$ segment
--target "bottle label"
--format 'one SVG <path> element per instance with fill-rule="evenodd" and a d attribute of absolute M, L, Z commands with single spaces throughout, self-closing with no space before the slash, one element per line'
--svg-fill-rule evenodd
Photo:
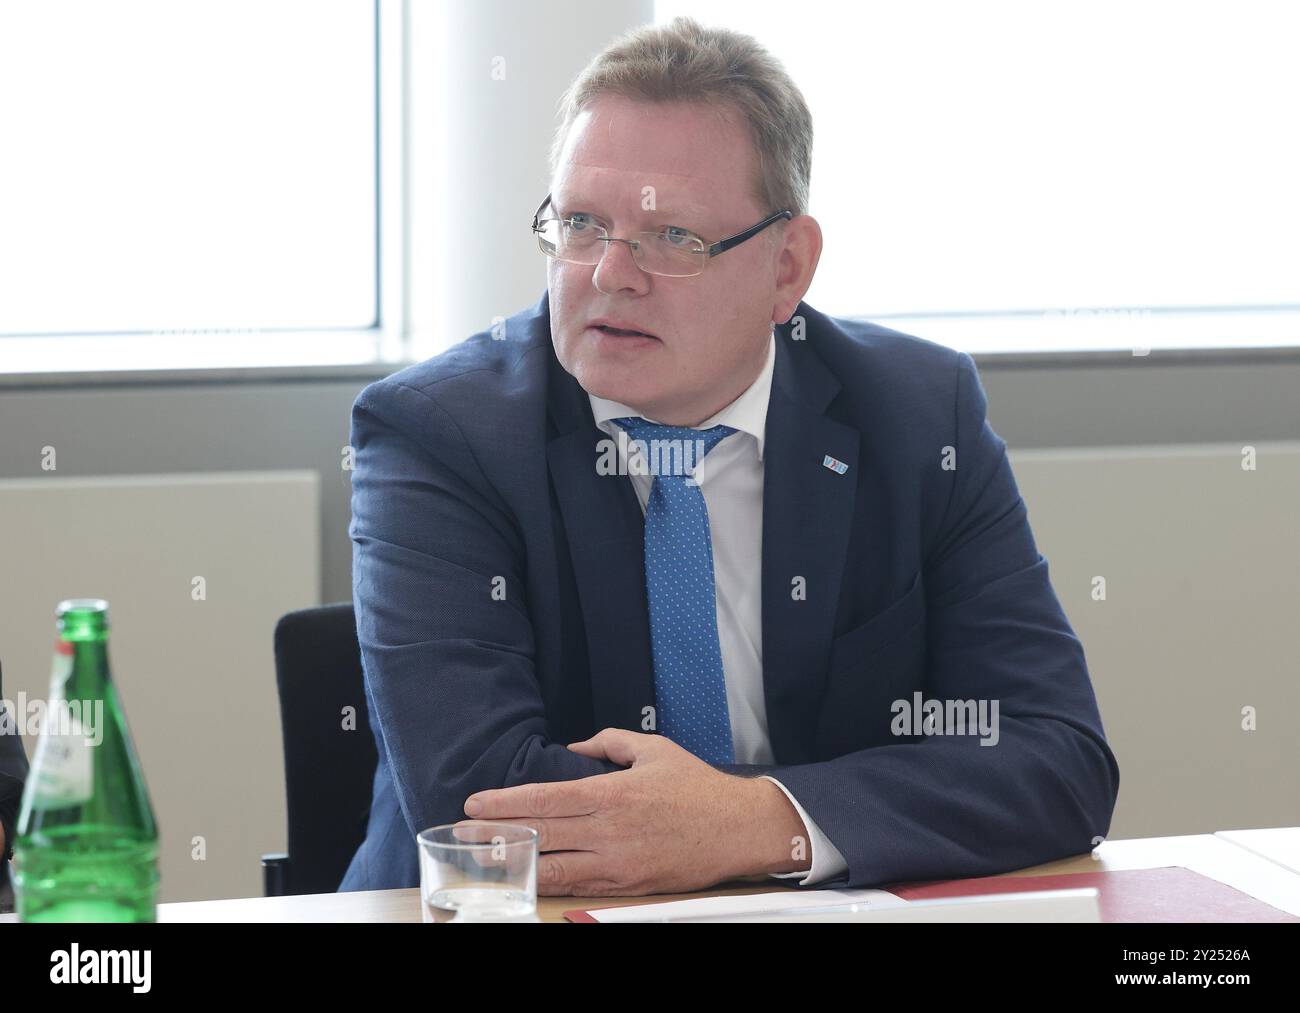
<path fill-rule="evenodd" d="M 94 736 L 87 730 L 79 714 L 62 695 L 62 689 L 72 674 L 73 652 L 60 650 L 55 652 L 54 667 L 51 680 L 52 698 L 48 703 L 31 766 L 32 806 L 36 809 L 61 808 L 83 804 L 93 797 L 94 747 L 102 732 Z"/>

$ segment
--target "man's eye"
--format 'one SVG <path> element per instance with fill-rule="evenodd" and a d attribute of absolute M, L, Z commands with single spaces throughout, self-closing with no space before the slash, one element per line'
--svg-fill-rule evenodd
<path fill-rule="evenodd" d="M 688 231 L 678 227 L 666 227 L 662 235 L 670 245 L 683 247 L 692 245 L 695 239 L 694 235 Z"/>
<path fill-rule="evenodd" d="M 576 213 L 569 216 L 566 221 L 569 227 L 575 231 L 583 231 L 592 224 L 589 216 L 584 213 Z"/>

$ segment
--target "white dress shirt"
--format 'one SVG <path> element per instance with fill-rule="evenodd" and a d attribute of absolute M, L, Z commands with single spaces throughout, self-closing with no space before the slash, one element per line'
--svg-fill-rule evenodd
<path fill-rule="evenodd" d="M 725 408 L 693 428 L 703 430 L 720 424 L 735 428 L 706 455 L 697 475 L 708 513 L 714 565 L 717 625 L 736 763 L 743 764 L 773 764 L 765 701 L 762 662 L 761 575 L 765 427 L 775 361 L 775 335 L 769 341 L 764 367 L 752 385 Z M 648 467 L 627 468 L 627 455 L 639 453 L 636 441 L 617 438 L 624 431 L 610 420 L 625 416 L 646 417 L 631 407 L 588 394 L 596 426 L 617 442 L 621 470 L 632 482 L 644 515 L 653 480 Z M 808 873 L 784 873 L 777 878 L 803 877 L 802 886 L 835 876 L 848 867 L 842 856 L 781 781 L 767 777 L 785 793 L 808 829 L 811 864 Z"/>

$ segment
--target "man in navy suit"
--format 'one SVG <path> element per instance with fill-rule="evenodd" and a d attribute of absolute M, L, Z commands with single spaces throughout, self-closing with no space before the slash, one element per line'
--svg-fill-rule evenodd
<path fill-rule="evenodd" d="M 470 817 L 529 824 L 540 832 L 540 893 L 627 895 L 697 889 L 730 879 L 771 876 L 849 887 L 997 873 L 1087 851 L 1107 833 L 1120 775 L 1102 728 L 1082 650 L 1054 593 L 970 356 L 866 323 L 829 318 L 803 301 L 822 251 L 821 228 L 806 212 L 812 122 L 793 82 L 749 39 L 681 20 L 631 35 L 600 56 L 569 91 L 550 193 L 532 222 L 549 267 L 547 291 L 531 309 L 362 391 L 352 412 L 354 589 L 369 708 L 379 754 L 369 826 L 340 889 L 407 887 L 419 882 L 415 832 Z"/>

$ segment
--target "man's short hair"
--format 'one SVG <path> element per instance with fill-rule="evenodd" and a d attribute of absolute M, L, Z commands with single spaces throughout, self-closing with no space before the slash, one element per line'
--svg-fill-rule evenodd
<path fill-rule="evenodd" d="M 758 177 L 750 180 L 751 194 L 765 214 L 788 208 L 798 215 L 807 213 L 813 137 L 812 119 L 802 94 L 780 62 L 751 36 L 723 28 L 705 27 L 689 17 L 678 17 L 666 24 L 640 27 L 619 37 L 589 63 L 566 91 L 560 102 L 560 122 L 550 150 L 550 169 L 553 177 L 570 127 L 582 110 L 599 95 L 612 94 L 648 103 L 697 103 L 713 107 L 721 116 L 738 111 L 748 128 L 757 157 Z"/>

